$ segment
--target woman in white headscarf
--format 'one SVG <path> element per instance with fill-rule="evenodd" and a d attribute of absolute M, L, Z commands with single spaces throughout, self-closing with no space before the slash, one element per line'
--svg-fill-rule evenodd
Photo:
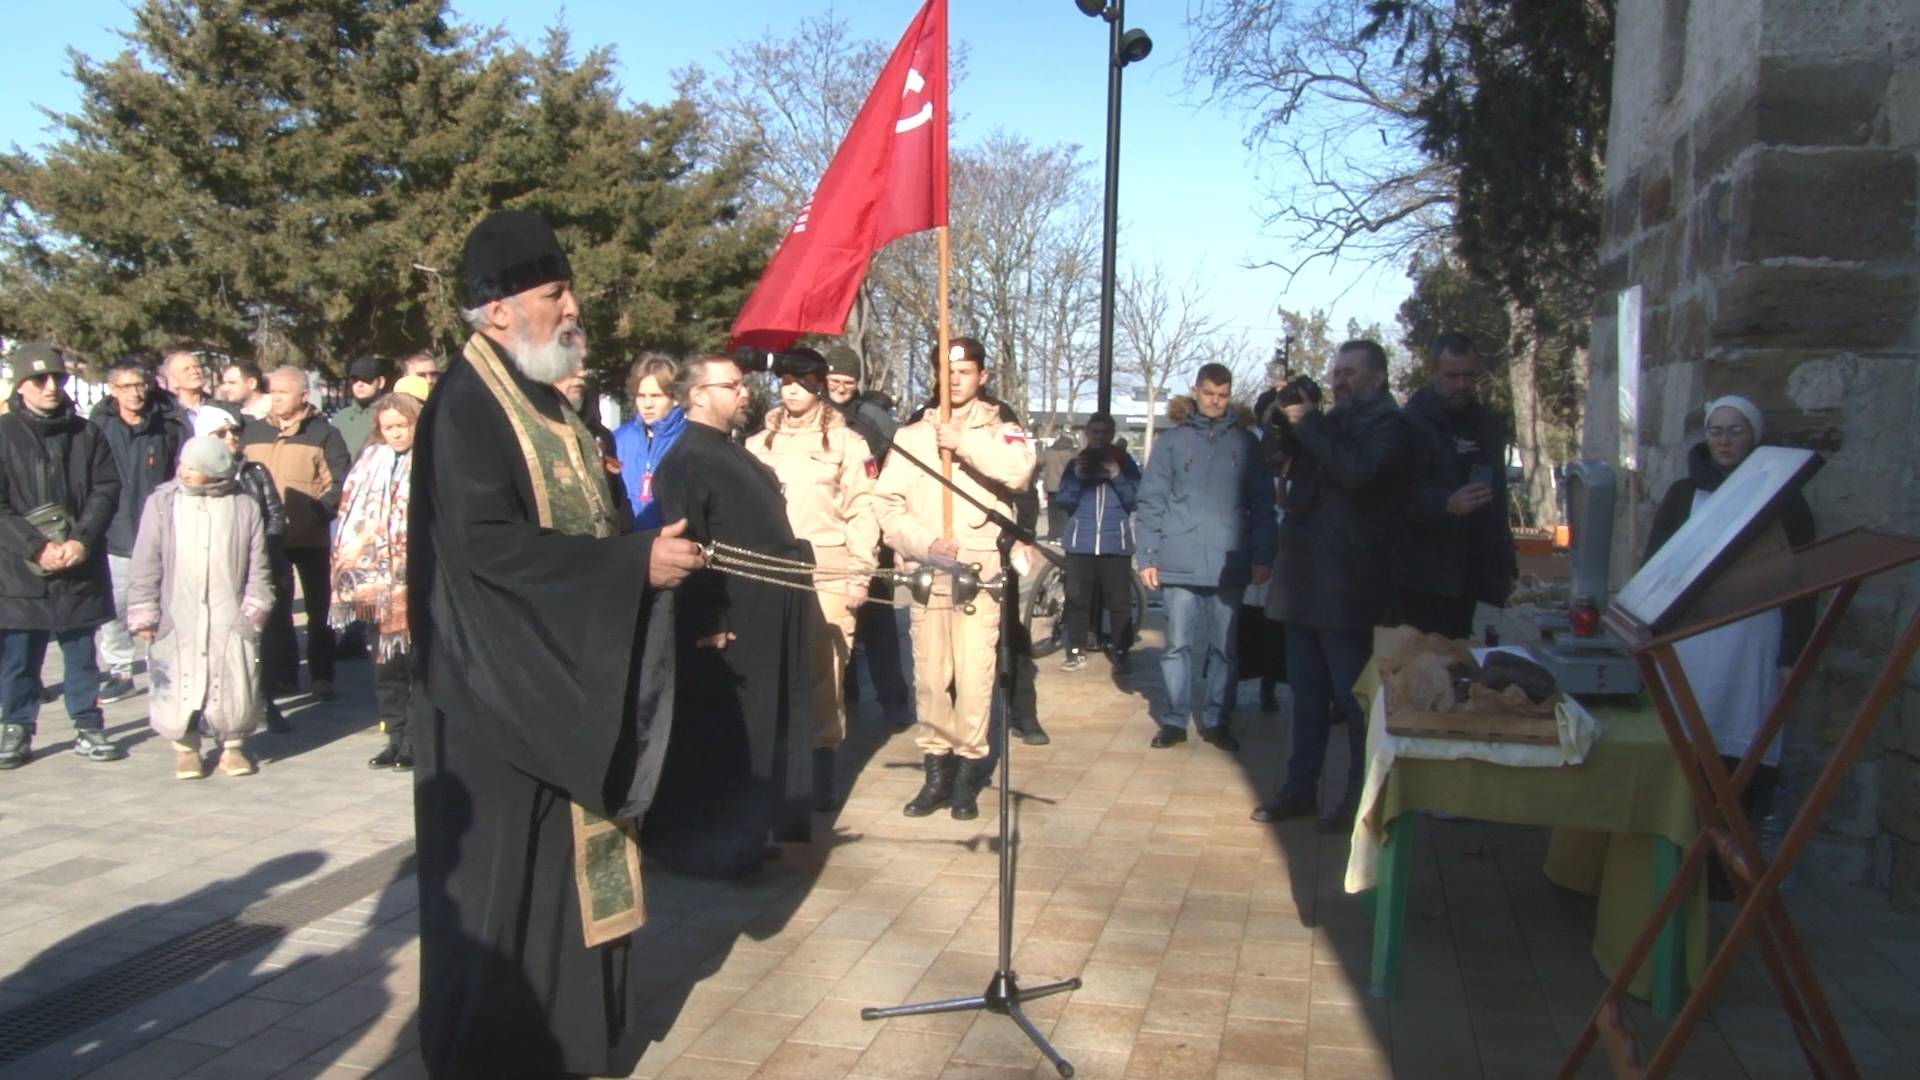
<path fill-rule="evenodd" d="M 159 486 L 148 498 L 132 553 L 127 613 L 128 630 L 149 644 L 151 727 L 174 744 L 177 779 L 198 779 L 206 773 L 201 753 L 202 735 L 211 735 L 220 747 L 219 769 L 228 776 L 244 776 L 256 771 L 243 743 L 261 721 L 264 703 L 255 675 L 259 635 L 273 602 L 263 519 L 256 505 L 234 483 L 237 455 L 217 438 L 201 434 L 184 445 L 175 479 Z"/>
<path fill-rule="evenodd" d="M 1795 663 L 1812 631 L 1814 601 L 1806 600 L 1725 626 L 1680 643 L 1677 651 L 1716 745 L 1730 771 L 1749 748 L 1780 692 L 1783 672 Z M 1708 402 L 1704 411 L 1704 440 L 1691 448 L 1687 457 L 1688 474 L 1668 488 L 1655 515 L 1645 557 L 1651 558 L 1694 513 L 1700 512 L 1716 489 L 1759 446 L 1764 429 L 1761 411 L 1747 398 L 1731 395 Z M 1815 522 L 1804 498 L 1797 490 L 1782 508 L 1780 520 L 1788 542 L 1796 548 L 1815 539 Z M 1777 784 L 1782 740 L 1776 739 L 1766 750 L 1760 767 L 1742 797 L 1750 816 Z"/>

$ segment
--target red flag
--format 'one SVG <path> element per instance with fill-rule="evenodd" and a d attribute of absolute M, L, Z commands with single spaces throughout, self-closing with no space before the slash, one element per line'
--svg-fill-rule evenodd
<path fill-rule="evenodd" d="M 947 0 L 927 0 L 895 49 L 807 205 L 801 211 L 733 325 L 727 348 L 745 345 L 777 352 L 790 346 L 803 333 L 839 334 L 874 252 L 897 237 L 948 224 Z"/>

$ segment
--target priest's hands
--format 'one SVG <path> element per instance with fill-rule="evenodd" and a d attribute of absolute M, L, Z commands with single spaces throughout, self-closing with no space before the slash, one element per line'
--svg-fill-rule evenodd
<path fill-rule="evenodd" d="M 660 589 L 669 589 L 678 586 L 693 572 L 705 566 L 704 556 L 699 545 L 683 538 L 687 523 L 683 518 L 660 529 L 651 546 L 648 571 L 650 586 Z"/>
<path fill-rule="evenodd" d="M 697 639 L 695 643 L 697 648 L 708 648 L 724 650 L 730 642 L 736 640 L 736 636 L 731 632 L 725 631 Z"/>

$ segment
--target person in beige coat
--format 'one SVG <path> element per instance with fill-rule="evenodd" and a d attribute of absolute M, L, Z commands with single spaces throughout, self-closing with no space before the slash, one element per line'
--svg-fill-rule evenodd
<path fill-rule="evenodd" d="M 986 780 L 987 739 L 1001 618 L 998 603 L 982 592 L 971 615 L 952 606 L 950 575 L 941 574 L 931 603 L 911 609 L 912 656 L 925 784 L 902 811 L 908 816 L 924 816 L 945 805 L 959 821 L 978 817 L 977 792 Z M 1030 436 L 1018 425 L 1002 419 L 998 404 L 981 395 L 989 378 L 983 345 L 970 338 L 953 338 L 949 357 L 951 421 L 941 424 L 937 406 L 929 406 L 923 417 L 899 429 L 894 446 L 917 460 L 934 465 L 943 449 L 954 453 L 953 478 L 958 487 L 1012 519 L 1014 496 L 1030 487 L 1037 459 Z M 944 567 L 979 564 L 983 581 L 999 572 L 998 527 L 976 508 L 957 498 L 953 502 L 953 535 L 944 535 L 943 486 L 898 453 L 889 456 L 875 489 L 876 516 L 885 542 L 907 561 L 908 569 L 927 562 Z"/>
<path fill-rule="evenodd" d="M 746 440 L 747 449 L 774 472 L 780 484 L 792 533 L 812 546 L 816 565 L 824 572 L 818 596 L 821 619 L 809 636 L 809 701 L 813 739 L 813 792 L 815 809 L 826 813 L 838 807 L 834 754 L 847 732 L 842 684 L 851 653 L 856 614 L 868 595 L 868 583 L 877 564 L 878 526 L 870 498 L 879 467 L 868 445 L 825 400 L 825 375 L 781 377 L 780 406 L 768 412 L 765 429 Z"/>
<path fill-rule="evenodd" d="M 231 777 L 256 771 L 244 748 L 245 739 L 261 721 L 265 703 L 256 671 L 258 639 L 273 604 L 264 525 L 255 501 L 241 492 L 233 478 L 238 459 L 221 440 L 199 435 L 184 446 L 176 479 L 159 486 L 147 501 L 132 553 L 127 615 L 129 632 L 148 644 L 151 691 L 151 728 L 174 744 L 178 779 L 199 779 L 205 772 L 201 749 L 202 733 L 212 735 L 221 748 L 219 769 Z"/>

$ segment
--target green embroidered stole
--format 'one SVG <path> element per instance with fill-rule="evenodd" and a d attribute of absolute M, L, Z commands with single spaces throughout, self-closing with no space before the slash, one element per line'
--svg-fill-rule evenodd
<path fill-rule="evenodd" d="M 463 354 L 504 410 L 529 469 L 539 525 L 569 535 L 607 537 L 616 533 L 611 494 L 593 436 L 570 409 L 563 409 L 564 423 L 548 419 L 535 408 L 507 369 L 507 362 L 484 335 L 474 334 Z M 630 819 L 607 819 L 575 803 L 571 805 L 575 881 L 587 946 L 593 947 L 639 930 L 645 920 L 637 823 Z"/>

